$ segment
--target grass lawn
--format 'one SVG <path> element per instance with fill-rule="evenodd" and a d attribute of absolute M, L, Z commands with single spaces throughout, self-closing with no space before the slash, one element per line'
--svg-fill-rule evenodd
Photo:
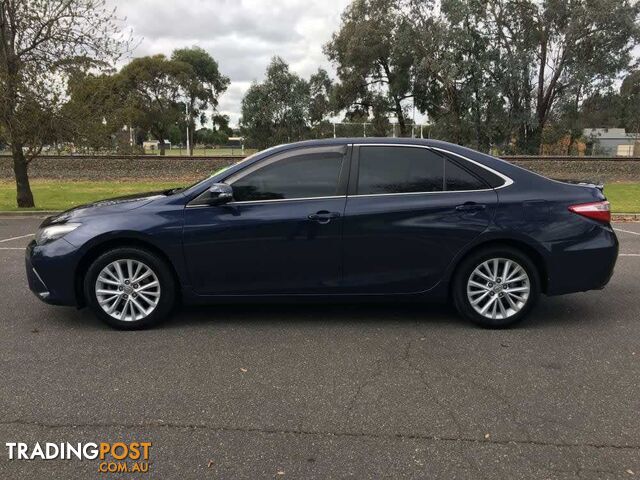
<path fill-rule="evenodd" d="M 141 192 L 167 189 L 180 186 L 185 186 L 193 182 L 148 182 L 144 181 L 126 182 L 68 181 L 46 180 L 32 180 L 31 185 L 37 210 L 64 210 L 75 206 L 102 199 Z M 14 182 L 0 181 L 0 211 L 17 211 L 15 196 L 15 186 Z"/>
<path fill-rule="evenodd" d="M 63 210 L 78 205 L 101 199 L 141 192 L 166 189 L 184 185 L 190 182 L 154 182 L 150 181 L 130 182 L 65 181 L 49 180 L 34 180 L 31 182 L 37 208 L 41 210 Z M 613 211 L 619 213 L 640 213 L 640 183 L 612 183 L 605 185 L 605 193 L 612 205 Z M 15 211 L 20 210 L 15 207 L 15 183 L 7 181 L 0 181 L 0 211 Z"/>
<path fill-rule="evenodd" d="M 607 198 L 611 203 L 613 212 L 618 213 L 640 213 L 640 183 L 613 183 L 605 184 L 604 192 Z"/>

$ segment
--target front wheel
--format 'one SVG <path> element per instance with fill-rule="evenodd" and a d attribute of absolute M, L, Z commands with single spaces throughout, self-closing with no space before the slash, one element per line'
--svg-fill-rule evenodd
<path fill-rule="evenodd" d="M 90 266 L 84 279 L 84 290 L 88 305 L 99 318 L 115 328 L 132 330 L 147 327 L 157 323 L 167 316 L 174 304 L 175 298 L 175 282 L 171 271 L 164 261 L 157 256 L 145 250 L 137 248 L 117 248 L 100 255 Z"/>
<path fill-rule="evenodd" d="M 537 270 L 530 258 L 518 250 L 506 246 L 488 248 L 473 253 L 463 261 L 454 278 L 453 289 L 454 302 L 460 314 L 482 327 L 497 328 L 510 326 L 524 318 L 536 302 L 540 293 L 540 282 Z"/>

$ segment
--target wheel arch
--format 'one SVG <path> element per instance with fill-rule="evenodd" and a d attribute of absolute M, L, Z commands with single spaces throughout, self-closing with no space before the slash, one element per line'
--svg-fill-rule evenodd
<path fill-rule="evenodd" d="M 543 293 L 547 293 L 548 281 L 548 267 L 542 253 L 528 243 L 522 240 L 511 238 L 492 238 L 475 244 L 458 257 L 452 270 L 449 277 L 448 288 L 448 294 L 450 298 L 452 294 L 453 281 L 464 259 L 478 251 L 483 249 L 503 246 L 512 248 L 518 250 L 527 256 L 533 263 L 537 270 L 540 281 L 540 288 Z"/>
<path fill-rule="evenodd" d="M 91 245 L 83 254 L 76 268 L 74 279 L 74 288 L 78 307 L 86 306 L 86 302 L 83 285 L 86 273 L 89 267 L 94 260 L 104 253 L 112 249 L 128 247 L 133 248 L 140 248 L 156 255 L 164 261 L 168 266 L 173 275 L 176 288 L 176 298 L 181 298 L 181 282 L 174 264 L 163 250 L 153 243 L 139 237 L 132 236 L 128 237 L 106 238 Z"/>

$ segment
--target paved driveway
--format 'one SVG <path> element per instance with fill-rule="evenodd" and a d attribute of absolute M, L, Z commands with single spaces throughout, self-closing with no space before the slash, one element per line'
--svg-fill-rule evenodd
<path fill-rule="evenodd" d="M 617 224 L 622 254 L 610 285 L 602 291 L 543 299 L 533 314 L 517 328 L 505 331 L 482 330 L 459 320 L 450 308 L 393 303 L 381 305 L 227 306 L 184 310 L 159 329 L 139 332 L 118 332 L 103 326 L 86 311 L 43 305 L 26 289 L 22 250 L 31 237 L 15 238 L 33 232 L 39 219 L 0 219 L 0 443 L 0 478 L 81 478 L 97 476 L 97 461 L 9 461 L 4 442 L 152 441 L 150 478 L 470 478 L 632 478 L 640 476 L 640 224 Z"/>

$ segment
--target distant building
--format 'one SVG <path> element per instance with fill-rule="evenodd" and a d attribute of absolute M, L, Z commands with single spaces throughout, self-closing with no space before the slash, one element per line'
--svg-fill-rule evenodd
<path fill-rule="evenodd" d="M 156 152 L 160 150 L 160 142 L 157 140 L 149 140 L 143 142 L 143 148 L 146 154 L 147 153 L 152 153 Z M 169 140 L 165 140 L 164 143 L 165 149 L 171 149 L 171 143 Z"/>
<path fill-rule="evenodd" d="M 627 133 L 624 128 L 589 128 L 583 130 L 583 135 L 586 140 L 587 146 L 587 152 L 596 155 L 604 155 L 630 157 L 635 155 L 640 156 L 640 133 Z"/>

